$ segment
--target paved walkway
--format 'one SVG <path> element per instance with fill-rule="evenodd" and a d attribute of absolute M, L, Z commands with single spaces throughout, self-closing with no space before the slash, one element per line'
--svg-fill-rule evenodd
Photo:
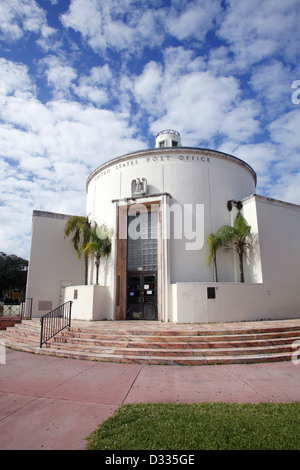
<path fill-rule="evenodd" d="M 101 422 L 109 417 L 121 404 L 141 402 L 183 402 L 190 403 L 206 401 L 218 401 L 238 403 L 247 402 L 283 402 L 300 401 L 300 366 L 289 362 L 261 364 L 204 366 L 161 366 L 134 364 L 124 364 L 93 362 L 36 355 L 7 349 L 5 356 L 5 364 L 0 364 L 0 450 L 76 450 L 85 449 L 86 445 L 85 437 L 98 427 Z"/>

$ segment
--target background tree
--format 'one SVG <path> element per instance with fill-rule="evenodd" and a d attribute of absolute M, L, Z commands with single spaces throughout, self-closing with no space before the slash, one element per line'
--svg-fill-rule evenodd
<path fill-rule="evenodd" d="M 90 240 L 86 246 L 84 250 L 85 255 L 91 255 L 95 256 L 96 274 L 96 284 L 99 285 L 99 275 L 100 261 L 102 256 L 108 257 L 111 251 L 111 245 L 112 229 L 110 229 L 103 223 L 99 228 L 96 223 L 91 231 Z"/>
<path fill-rule="evenodd" d="M 244 273 L 243 260 L 244 256 L 250 247 L 251 245 L 251 226 L 248 225 L 247 222 L 240 212 L 235 219 L 233 226 L 227 225 L 222 226 L 217 232 L 216 237 L 220 240 L 221 246 L 234 249 L 238 253 L 240 276 L 240 282 L 244 282 Z"/>
<path fill-rule="evenodd" d="M 25 293 L 27 276 L 28 265 L 28 261 L 15 255 L 8 255 L 0 251 L 0 297 L 4 296 L 7 291 L 11 297 L 11 290 L 15 288 L 22 289 Z"/>
<path fill-rule="evenodd" d="M 79 258 L 80 258 L 86 247 L 89 242 L 91 234 L 91 225 L 88 217 L 80 216 L 71 216 L 66 222 L 64 232 L 65 236 L 69 236 L 73 233 L 72 241 Z M 86 286 L 88 283 L 88 257 L 84 252 L 85 269 L 84 276 L 84 280 Z"/>

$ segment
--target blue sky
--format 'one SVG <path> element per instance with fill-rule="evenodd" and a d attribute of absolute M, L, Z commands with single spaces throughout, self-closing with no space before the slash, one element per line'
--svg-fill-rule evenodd
<path fill-rule="evenodd" d="M 154 147 L 155 135 L 166 127 L 180 131 L 183 145 L 215 149 L 235 155 L 250 164 L 258 174 L 257 193 L 300 205 L 300 174 L 299 169 L 300 133 L 300 78 L 300 0 L 121 0 L 0 0 L 0 197 L 1 224 L 0 229 L 0 250 L 28 258 L 30 249 L 32 210 L 41 210 L 83 215 L 85 211 L 85 185 L 88 175 L 102 163 L 111 158 L 136 150 Z"/>

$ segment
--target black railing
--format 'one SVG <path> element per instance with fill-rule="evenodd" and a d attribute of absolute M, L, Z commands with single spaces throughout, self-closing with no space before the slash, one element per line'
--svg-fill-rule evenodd
<path fill-rule="evenodd" d="M 71 315 L 72 301 L 69 301 L 41 317 L 41 326 L 40 347 L 57 334 L 65 328 L 70 327 L 71 323 Z"/>

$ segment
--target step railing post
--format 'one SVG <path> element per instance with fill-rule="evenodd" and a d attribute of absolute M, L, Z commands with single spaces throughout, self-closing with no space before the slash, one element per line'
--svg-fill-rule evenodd
<path fill-rule="evenodd" d="M 40 318 L 41 325 L 40 344 L 40 348 L 42 348 L 42 345 L 61 331 L 71 325 L 71 316 L 72 300 L 47 313 Z"/>
<path fill-rule="evenodd" d="M 73 302 L 71 301 L 70 301 L 69 314 L 69 318 L 68 327 L 72 326 L 71 325 L 71 314 L 72 306 Z"/>
<path fill-rule="evenodd" d="M 44 323 L 44 319 L 43 315 L 40 319 L 41 325 L 40 340 L 40 348 L 42 348 L 43 340 L 43 329 Z"/>

